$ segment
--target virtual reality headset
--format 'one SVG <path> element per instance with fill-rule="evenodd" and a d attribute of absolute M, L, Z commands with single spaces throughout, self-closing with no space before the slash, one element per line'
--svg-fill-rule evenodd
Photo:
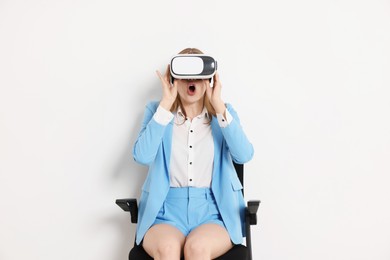
<path fill-rule="evenodd" d="M 212 57 L 207 55 L 199 54 L 180 54 L 175 56 L 171 59 L 170 66 L 170 72 L 172 77 L 176 79 L 211 79 L 216 72 L 217 68 L 217 61 Z"/>

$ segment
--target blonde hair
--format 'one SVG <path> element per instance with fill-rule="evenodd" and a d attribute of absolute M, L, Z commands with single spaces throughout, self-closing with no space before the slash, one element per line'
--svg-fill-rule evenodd
<path fill-rule="evenodd" d="M 208 97 L 207 96 L 205 93 L 203 102 L 205 106 L 209 116 L 210 122 L 212 118 L 211 116 L 216 116 L 216 114 L 215 110 L 211 104 L 211 103 Z M 172 112 L 176 112 L 178 109 L 180 107 L 184 115 L 185 117 L 186 115 L 187 117 L 186 112 L 181 102 L 180 97 L 181 96 L 177 95 L 176 99 L 172 106 L 170 110 Z M 202 51 L 196 48 L 186 48 L 179 52 L 179 54 L 204 54 Z"/>

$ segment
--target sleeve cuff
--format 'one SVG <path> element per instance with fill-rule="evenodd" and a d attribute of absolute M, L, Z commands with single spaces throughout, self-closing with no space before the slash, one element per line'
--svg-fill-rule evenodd
<path fill-rule="evenodd" d="M 169 111 L 160 106 L 159 105 L 154 115 L 153 116 L 154 120 L 158 123 L 165 126 L 166 125 L 173 119 L 174 115 Z"/>
<path fill-rule="evenodd" d="M 223 114 L 218 113 L 216 114 L 217 116 L 218 123 L 221 128 L 225 128 L 226 127 L 230 124 L 233 119 L 232 115 L 231 115 L 227 109 L 225 111 L 226 119 L 223 115 Z"/>

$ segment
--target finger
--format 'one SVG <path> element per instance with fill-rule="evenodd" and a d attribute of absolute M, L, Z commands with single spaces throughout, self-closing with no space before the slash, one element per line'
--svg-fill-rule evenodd
<path fill-rule="evenodd" d="M 221 95 L 221 86 L 222 88 L 221 83 L 219 77 L 219 76 L 216 72 L 215 76 L 214 74 L 215 80 L 213 88 L 213 94 L 215 97 L 219 97 L 220 99 Z"/>
<path fill-rule="evenodd" d="M 212 92 L 213 91 L 209 82 L 208 83 L 208 79 L 204 84 L 206 85 L 206 94 L 210 101 L 211 98 Z"/>
<path fill-rule="evenodd" d="M 157 70 L 156 72 L 158 76 L 159 77 L 162 84 L 162 85 L 166 85 L 165 79 L 163 75 L 162 75 L 160 71 Z"/>
<path fill-rule="evenodd" d="M 164 75 L 166 80 L 168 81 L 166 82 L 170 82 L 170 66 L 168 63 L 166 70 L 165 75 Z"/>
<path fill-rule="evenodd" d="M 214 75 L 214 85 L 219 84 L 220 84 L 220 81 L 218 72 L 217 71 Z"/>
<path fill-rule="evenodd" d="M 166 68 L 165 75 L 169 74 L 170 72 L 170 65 L 168 64 Z"/>
<path fill-rule="evenodd" d="M 204 78 L 203 83 L 207 89 L 208 88 L 210 87 L 210 83 L 209 79 L 205 79 Z"/>
<path fill-rule="evenodd" d="M 156 73 L 158 77 L 159 77 L 161 81 L 163 81 L 163 77 L 159 70 L 156 70 Z"/>
<path fill-rule="evenodd" d="M 165 89 L 169 89 L 168 85 L 167 85 L 163 76 L 160 71 L 156 70 L 156 74 L 157 74 L 160 80 L 163 90 Z"/>
<path fill-rule="evenodd" d="M 219 80 L 218 74 L 216 74 L 218 73 L 214 74 L 213 79 L 213 89 L 217 89 L 220 84 L 218 83 L 220 83 Z"/>

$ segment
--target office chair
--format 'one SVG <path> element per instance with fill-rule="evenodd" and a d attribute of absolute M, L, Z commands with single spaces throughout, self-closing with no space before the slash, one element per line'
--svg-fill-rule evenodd
<path fill-rule="evenodd" d="M 258 200 L 252 200 L 247 202 L 246 213 L 246 246 L 242 245 L 236 245 L 231 249 L 223 255 L 214 260 L 252 260 L 252 253 L 251 232 L 250 225 L 257 225 L 257 212 L 259 207 L 260 201 Z M 138 208 L 137 201 L 134 197 L 130 199 L 117 199 L 116 204 L 121 207 L 125 211 L 130 212 L 131 222 L 136 224 L 138 220 Z M 137 245 L 134 241 L 134 246 L 131 250 L 129 254 L 129 260 L 153 260 L 153 258 L 148 255 L 143 248 L 142 245 Z M 233 162 L 235 169 L 242 186 L 244 186 L 244 164 L 237 164 Z M 242 191 L 244 195 L 244 190 L 242 190 Z"/>

